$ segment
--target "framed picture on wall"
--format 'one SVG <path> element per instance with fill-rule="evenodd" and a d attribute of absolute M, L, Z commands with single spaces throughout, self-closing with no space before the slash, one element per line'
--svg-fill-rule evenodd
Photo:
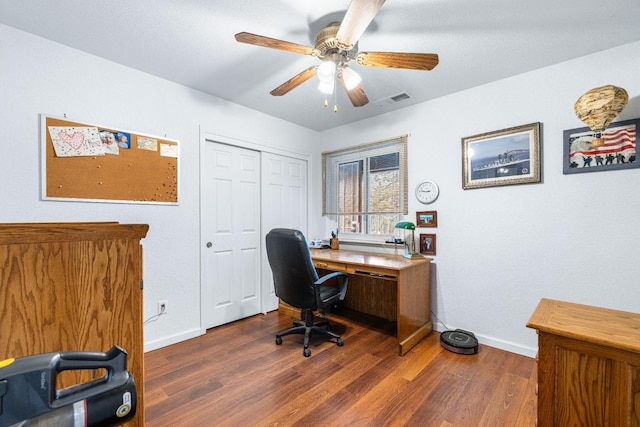
<path fill-rule="evenodd" d="M 571 174 L 615 170 L 636 168 L 640 167 L 637 161 L 637 132 L 640 119 L 629 120 L 611 123 L 607 129 L 602 132 L 595 132 L 587 127 L 565 130 L 563 134 L 563 174 Z"/>
<path fill-rule="evenodd" d="M 420 234 L 419 243 L 419 253 L 427 255 L 436 255 L 436 234 Z"/>
<path fill-rule="evenodd" d="M 540 133 L 541 123 L 537 122 L 529 124 L 462 138 L 463 189 L 468 189 L 530 183 L 536 183 L 541 181 Z"/>
<path fill-rule="evenodd" d="M 416 227 L 437 227 L 437 211 L 420 211 L 416 213 Z"/>

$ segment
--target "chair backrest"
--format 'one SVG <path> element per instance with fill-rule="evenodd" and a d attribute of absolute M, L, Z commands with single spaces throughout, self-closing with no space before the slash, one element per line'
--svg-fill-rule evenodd
<path fill-rule="evenodd" d="M 273 274 L 275 294 L 286 303 L 295 307 L 305 309 L 310 308 L 314 310 L 318 308 L 314 286 L 314 282 L 318 280 L 318 275 L 313 264 L 307 242 L 301 231 L 292 229 L 277 228 L 270 231 L 266 237 L 266 247 L 268 260 Z"/>

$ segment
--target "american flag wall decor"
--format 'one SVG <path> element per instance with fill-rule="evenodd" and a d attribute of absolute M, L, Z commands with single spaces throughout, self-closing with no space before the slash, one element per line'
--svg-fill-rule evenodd
<path fill-rule="evenodd" d="M 563 170 L 564 174 L 603 171 L 636 168 L 640 166 L 637 160 L 637 132 L 640 119 L 630 120 L 612 123 L 604 132 L 595 132 L 587 127 L 569 130 L 565 130 L 563 141 L 564 145 L 563 150 L 564 157 Z M 598 138 L 604 139 L 604 144 L 596 146 L 591 142 Z"/>

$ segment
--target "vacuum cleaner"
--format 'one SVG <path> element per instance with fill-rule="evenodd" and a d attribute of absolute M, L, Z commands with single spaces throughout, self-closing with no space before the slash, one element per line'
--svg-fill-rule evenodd
<path fill-rule="evenodd" d="M 61 352 L 47 353 L 0 361 L 0 427 L 42 426 L 71 427 L 108 426 L 121 424 L 135 415 L 136 409 L 136 389 L 133 377 L 127 370 L 127 352 L 118 346 L 113 346 L 107 353 L 93 352 Z M 56 389 L 56 382 L 59 372 L 70 370 L 93 370 L 105 368 L 106 374 L 102 377 L 61 389 Z"/>

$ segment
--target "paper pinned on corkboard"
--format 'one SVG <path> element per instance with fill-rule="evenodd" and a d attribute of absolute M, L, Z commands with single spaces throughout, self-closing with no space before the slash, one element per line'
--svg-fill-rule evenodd
<path fill-rule="evenodd" d="M 94 156 L 97 155 L 104 155 L 104 150 L 99 136 L 97 127 L 82 127 L 70 126 L 66 127 L 58 126 L 49 126 L 48 131 L 54 147 L 56 157 Z"/>

